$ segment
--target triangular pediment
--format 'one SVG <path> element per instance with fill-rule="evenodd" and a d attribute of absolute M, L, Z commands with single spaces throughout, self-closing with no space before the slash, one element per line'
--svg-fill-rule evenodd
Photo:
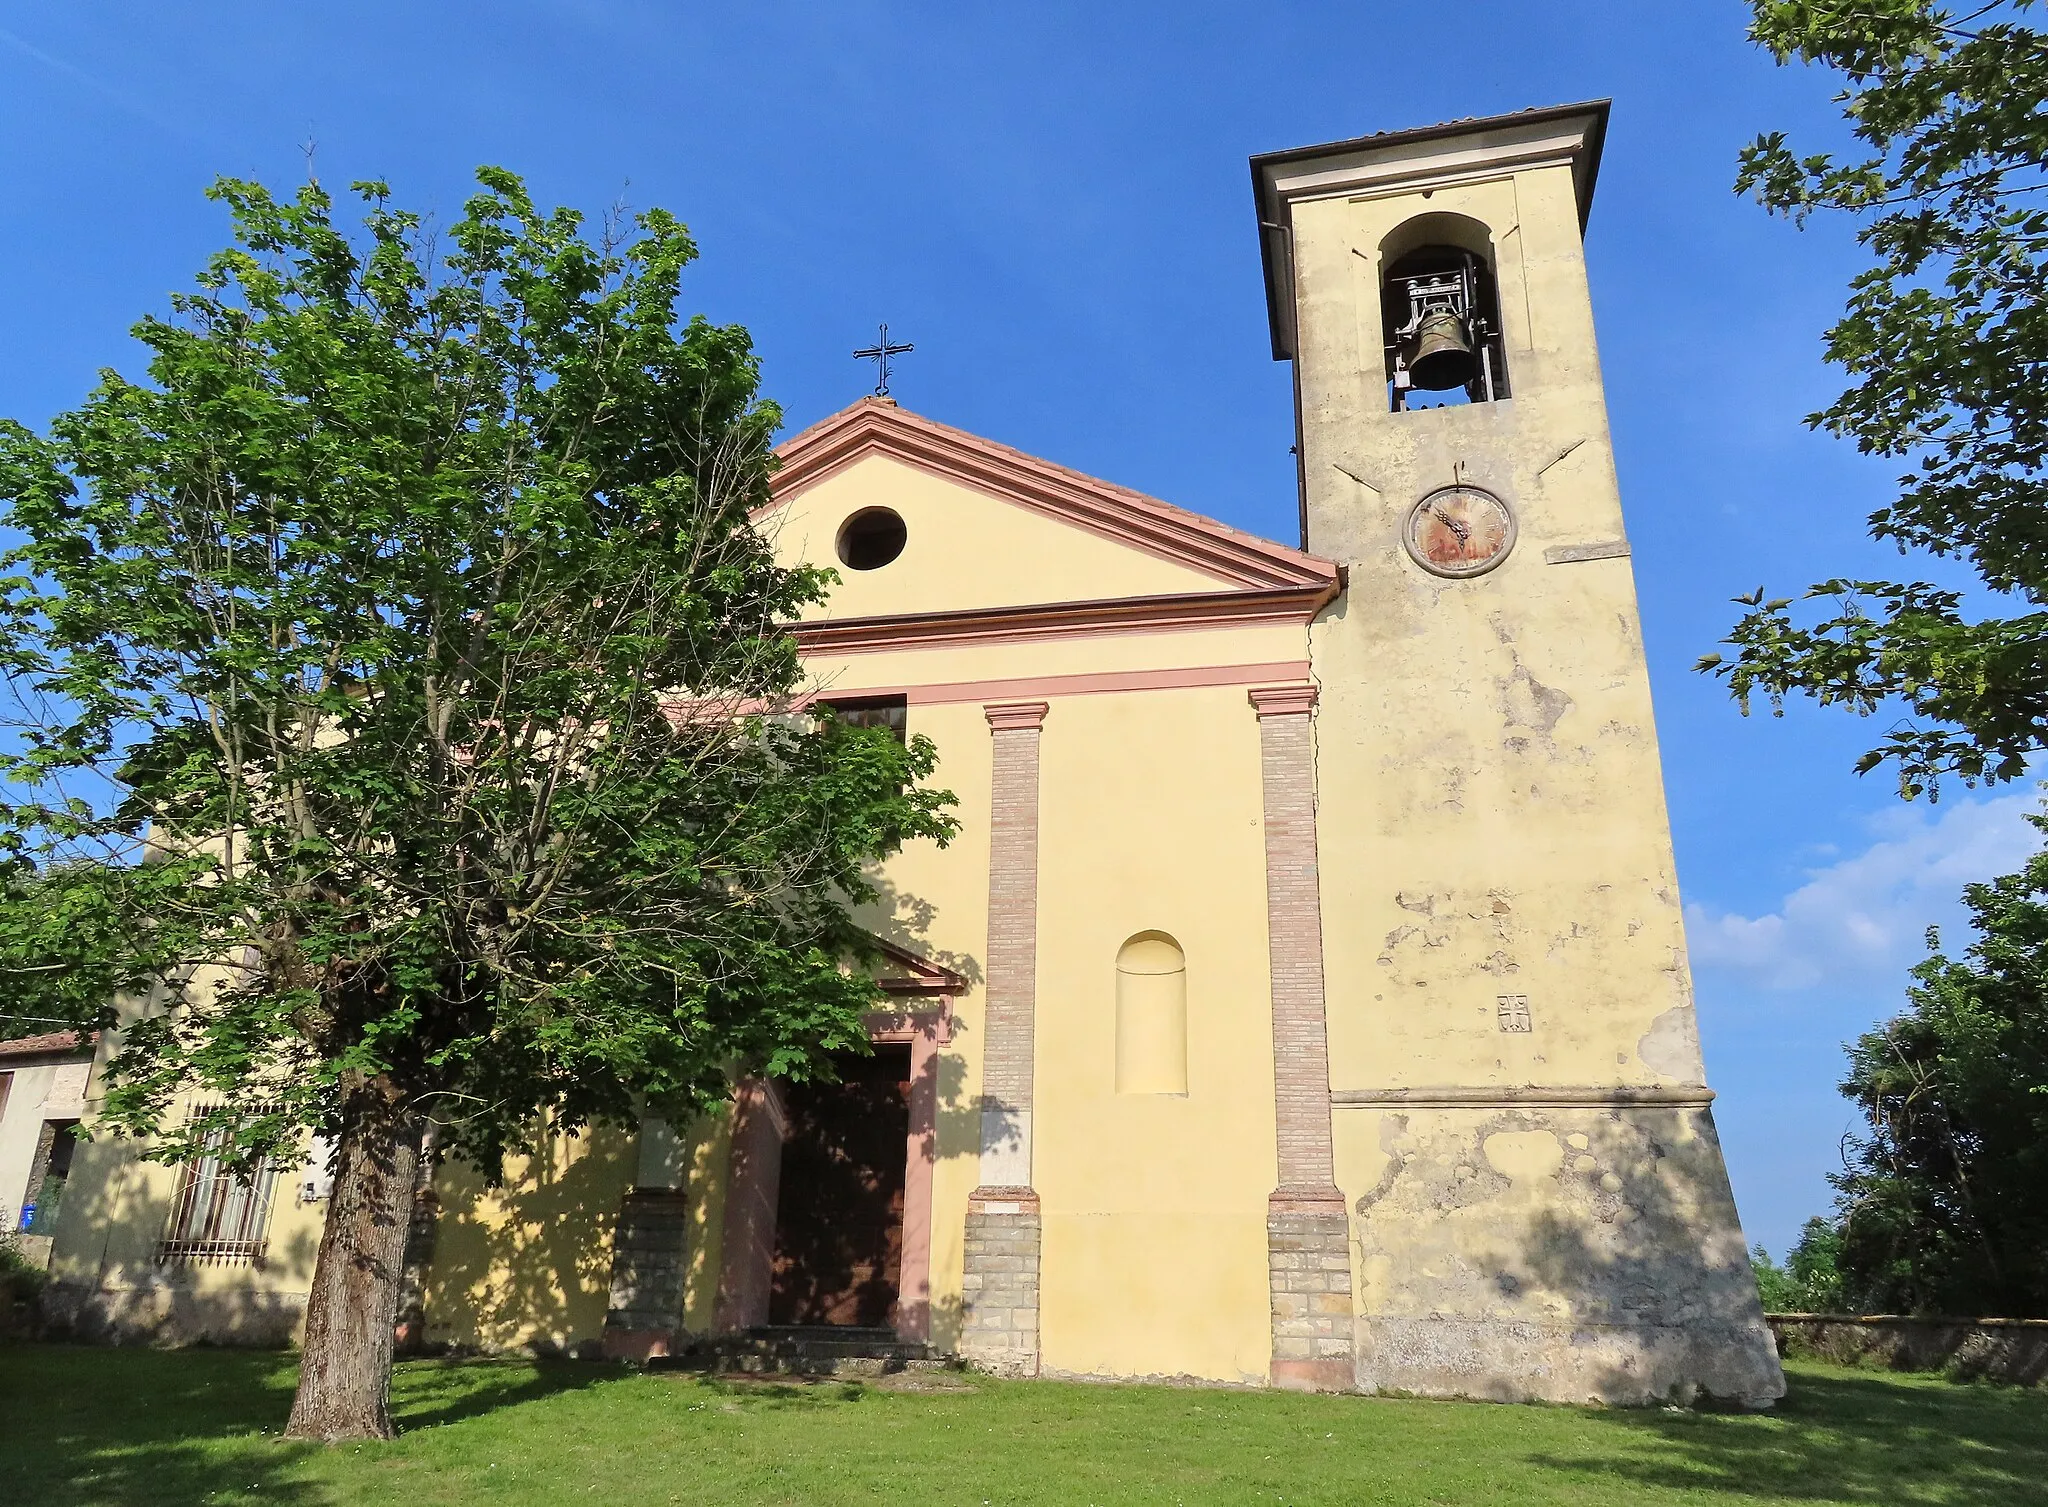
<path fill-rule="evenodd" d="M 1093 478 L 870 398 L 826 418 L 781 445 L 773 501 L 757 518 L 785 563 L 831 564 L 843 578 L 826 610 L 811 616 L 838 621 L 1069 604 L 1212 597 L 1218 594 L 1334 591 L 1337 569 L 1320 559 L 1105 481 Z M 848 520 L 880 507 L 900 515 L 907 535 L 900 556 L 877 569 L 851 570 L 840 559 L 839 540 Z"/>
<path fill-rule="evenodd" d="M 886 939 L 870 934 L 870 939 L 880 955 L 869 967 L 870 974 L 885 993 L 895 996 L 950 995 L 960 993 L 966 986 L 966 980 L 957 972 Z"/>

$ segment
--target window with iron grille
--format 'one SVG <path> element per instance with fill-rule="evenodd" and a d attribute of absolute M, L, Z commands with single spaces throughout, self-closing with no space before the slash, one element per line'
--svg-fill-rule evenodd
<path fill-rule="evenodd" d="M 158 1255 L 159 1264 L 261 1264 L 265 1255 L 267 1227 L 276 1175 L 276 1164 L 266 1155 L 250 1171 L 237 1173 L 224 1166 L 219 1152 L 225 1147 L 226 1129 L 208 1131 L 201 1156 L 181 1168 L 179 1189 Z M 214 1112 L 210 1107 L 194 1110 L 195 1118 Z"/>

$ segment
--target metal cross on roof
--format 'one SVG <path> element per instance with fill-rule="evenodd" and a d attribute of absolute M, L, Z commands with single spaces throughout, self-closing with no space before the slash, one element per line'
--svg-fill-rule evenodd
<path fill-rule="evenodd" d="M 856 350 L 853 354 L 856 359 L 874 360 L 877 365 L 877 383 L 874 391 L 876 396 L 887 396 L 889 390 L 890 356 L 911 352 L 915 347 L 909 343 L 891 344 L 888 337 L 888 326 L 884 323 L 879 328 L 879 340 L 874 346 Z"/>

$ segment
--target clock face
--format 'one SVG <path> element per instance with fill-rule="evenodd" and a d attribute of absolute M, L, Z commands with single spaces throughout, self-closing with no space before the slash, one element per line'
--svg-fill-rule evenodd
<path fill-rule="evenodd" d="M 1447 577 L 1470 577 L 1485 572 L 1503 560 L 1514 543 L 1517 528 L 1513 514 L 1502 500 L 1477 487 L 1462 484 L 1440 489 L 1423 498 L 1412 508 L 1404 528 L 1404 543 L 1411 557 L 1426 570 Z"/>

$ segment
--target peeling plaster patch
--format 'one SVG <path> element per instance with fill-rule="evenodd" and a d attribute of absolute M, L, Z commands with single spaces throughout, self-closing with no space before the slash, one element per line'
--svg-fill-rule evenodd
<path fill-rule="evenodd" d="M 1554 934 L 1546 955 L 1550 961 L 1556 961 L 1566 946 L 1570 943 L 1590 935 L 1589 930 L 1574 920 L 1566 931 Z"/>
<path fill-rule="evenodd" d="M 1504 1131 L 1485 1136 L 1481 1149 L 1488 1164 L 1512 1183 L 1521 1185 L 1555 1177 L 1562 1167 L 1564 1154 L 1555 1134 L 1548 1130 Z"/>
<path fill-rule="evenodd" d="M 1488 959 L 1479 965 L 1482 970 L 1497 977 L 1501 977 L 1518 972 L 1520 968 L 1505 951 L 1496 950 Z"/>
<path fill-rule="evenodd" d="M 1637 1045 L 1637 1055 L 1644 1065 L 1660 1075 L 1687 1083 L 1701 1082 L 1701 1054 L 1694 1012 L 1689 1006 L 1675 1006 L 1658 1015 Z"/>
<path fill-rule="evenodd" d="M 1562 718 L 1575 704 L 1569 693 L 1545 685 L 1535 679 L 1518 661 L 1513 672 L 1501 685 L 1502 713 L 1508 725 L 1528 728 L 1545 737 L 1549 736 Z"/>

